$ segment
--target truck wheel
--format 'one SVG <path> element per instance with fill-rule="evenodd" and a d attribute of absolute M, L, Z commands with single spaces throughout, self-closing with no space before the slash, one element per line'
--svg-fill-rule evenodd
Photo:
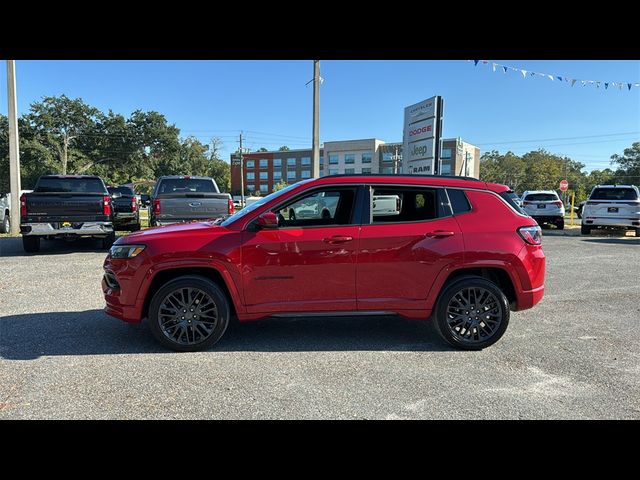
<path fill-rule="evenodd" d="M 171 280 L 159 289 L 152 298 L 149 308 L 149 319 L 150 329 L 156 340 L 166 348 L 177 351 L 197 351 L 206 349 L 218 342 L 225 332 L 229 322 L 230 310 L 228 299 L 222 289 L 212 281 L 204 277 L 192 275 L 188 275 Z"/>
<path fill-rule="evenodd" d="M 584 235 L 590 235 L 592 227 L 591 226 L 581 225 L 581 234 Z"/>
<path fill-rule="evenodd" d="M 640 228 L 635 228 L 635 233 L 636 237 L 640 237 Z"/>
<path fill-rule="evenodd" d="M 459 349 L 470 350 L 480 350 L 497 342 L 503 335 L 508 325 L 510 316 L 509 302 L 500 288 L 492 282 L 482 277 L 466 276 L 455 280 L 445 287 L 438 298 L 433 321 L 436 329 L 446 342 Z"/>
<path fill-rule="evenodd" d="M 4 220 L 3 221 L 0 225 L 0 233 L 10 233 L 10 218 L 8 214 L 5 214 Z"/>
<path fill-rule="evenodd" d="M 115 241 L 115 232 L 113 232 L 106 237 L 104 237 L 101 241 L 101 245 L 103 249 L 110 249 L 113 244 Z"/>
<path fill-rule="evenodd" d="M 23 247 L 24 251 L 28 253 L 37 253 L 40 249 L 40 237 L 36 236 L 22 236 Z"/>

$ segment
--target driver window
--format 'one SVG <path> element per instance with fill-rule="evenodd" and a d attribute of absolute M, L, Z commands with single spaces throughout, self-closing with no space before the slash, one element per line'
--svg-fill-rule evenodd
<path fill-rule="evenodd" d="M 355 196 L 355 189 L 326 190 L 316 191 L 291 203 L 279 207 L 274 211 L 278 218 L 279 227 L 300 227 L 334 225 L 345 225 L 350 223 L 352 215 Z"/>

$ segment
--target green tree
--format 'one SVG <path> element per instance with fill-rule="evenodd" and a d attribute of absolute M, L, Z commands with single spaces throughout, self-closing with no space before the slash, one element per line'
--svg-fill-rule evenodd
<path fill-rule="evenodd" d="M 262 147 L 256 151 L 260 152 L 268 152 L 268 149 L 264 147 Z"/>
<path fill-rule="evenodd" d="M 273 187 L 273 192 L 275 192 L 284 189 L 287 185 L 287 183 L 282 180 L 278 181 Z"/>
<path fill-rule="evenodd" d="M 214 178 L 221 192 L 231 192 L 231 171 L 230 164 L 221 158 L 220 154 L 220 150 L 222 143 L 219 138 L 213 138 L 210 143 L 209 155 L 210 167 L 210 176 Z"/>
<path fill-rule="evenodd" d="M 291 149 L 288 146 L 284 145 L 282 146 L 277 150 L 282 151 L 288 151 Z"/>
<path fill-rule="evenodd" d="M 611 156 L 611 162 L 619 167 L 615 174 L 617 183 L 640 185 L 640 142 L 634 142 L 631 147 L 625 149 L 622 155 L 615 154 Z"/>

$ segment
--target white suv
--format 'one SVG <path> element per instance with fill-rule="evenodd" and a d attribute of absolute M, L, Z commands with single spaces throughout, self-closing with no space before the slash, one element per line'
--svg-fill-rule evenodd
<path fill-rule="evenodd" d="M 634 229 L 637 237 L 640 237 L 640 192 L 637 186 L 630 185 L 597 185 L 593 189 L 582 211 L 581 233 L 586 235 L 590 234 L 592 228 L 597 228 L 601 226 Z"/>
<path fill-rule="evenodd" d="M 524 191 L 522 198 L 522 207 L 526 213 L 535 219 L 539 225 L 546 223 L 554 224 L 559 229 L 564 229 L 564 222 L 565 208 L 557 193 L 551 190 L 545 191 Z"/>

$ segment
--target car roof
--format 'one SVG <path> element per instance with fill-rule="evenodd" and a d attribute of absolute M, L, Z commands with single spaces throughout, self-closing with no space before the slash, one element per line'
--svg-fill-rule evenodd
<path fill-rule="evenodd" d="M 530 194 L 535 194 L 542 193 L 549 194 L 553 194 L 557 195 L 557 192 L 553 190 L 533 190 L 529 191 L 525 191 L 523 194 L 523 195 Z"/>
<path fill-rule="evenodd" d="M 633 185 L 597 185 L 593 188 L 632 188 L 637 190 L 638 188 L 637 186 Z"/>
<path fill-rule="evenodd" d="M 162 176 L 158 177 L 158 180 L 167 179 L 181 179 L 185 178 L 192 179 L 213 180 L 213 179 L 214 178 L 205 176 L 187 175 L 168 175 L 166 176 Z"/>
<path fill-rule="evenodd" d="M 451 176 L 429 175 L 377 174 L 339 174 L 337 175 L 329 175 L 318 178 L 314 178 L 298 182 L 299 184 L 320 185 L 341 183 L 342 184 L 354 183 L 361 184 L 390 184 L 423 185 L 479 189 L 490 190 L 499 193 L 510 190 L 506 185 L 485 182 L 476 178 Z"/>

